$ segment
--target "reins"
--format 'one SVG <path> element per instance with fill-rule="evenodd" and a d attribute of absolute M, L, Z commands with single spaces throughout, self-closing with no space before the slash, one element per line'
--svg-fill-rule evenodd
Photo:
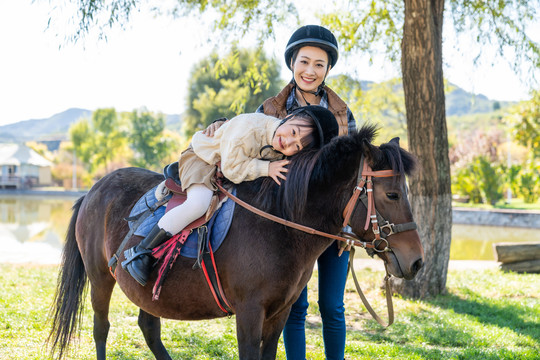
<path fill-rule="evenodd" d="M 232 199 L 236 203 L 250 211 L 260 216 L 281 224 L 313 235 L 317 235 L 344 242 L 349 245 L 360 246 L 366 248 L 373 248 L 376 246 L 371 243 L 363 242 L 353 238 L 354 234 L 344 233 L 345 236 L 334 235 L 317 230 L 310 227 L 295 223 L 263 211 L 247 203 L 228 192 L 221 184 L 217 183 L 217 187 L 228 197 Z"/>

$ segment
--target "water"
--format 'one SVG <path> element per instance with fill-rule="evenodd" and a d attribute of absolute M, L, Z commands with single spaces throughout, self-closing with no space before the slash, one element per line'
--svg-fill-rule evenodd
<path fill-rule="evenodd" d="M 71 215 L 71 208 L 77 197 L 14 195 L 0 194 L 0 263 L 19 263 L 28 262 L 40 264 L 59 264 L 62 246 Z M 453 237 L 450 252 L 450 260 L 496 260 L 492 247 L 494 243 L 503 242 L 540 241 L 540 229 L 535 229 L 466 225 L 454 224 L 452 230 Z"/>
<path fill-rule="evenodd" d="M 43 195 L 39 196 L 29 195 L 12 195 L 0 194 L 0 263 L 19 263 L 28 262 L 40 264 L 52 264 L 59 263 L 64 239 L 71 215 L 71 207 L 77 197 L 66 197 Z"/>

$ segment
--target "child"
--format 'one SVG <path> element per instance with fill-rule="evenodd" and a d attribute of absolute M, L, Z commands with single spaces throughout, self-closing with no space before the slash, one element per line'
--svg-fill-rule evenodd
<path fill-rule="evenodd" d="M 215 182 L 216 164 L 221 161 L 221 170 L 226 178 L 237 184 L 264 176 L 270 176 L 279 186 L 286 177 L 286 165 L 290 162 L 284 158 L 293 155 L 304 149 L 315 147 L 319 148 L 338 134 L 338 124 L 333 114 L 322 106 L 306 106 L 298 109 L 282 120 L 261 113 L 239 115 L 226 123 L 211 138 L 199 131 L 194 135 L 190 146 L 181 155 L 179 162 L 179 173 L 182 186 L 187 193 L 187 199 L 183 204 L 171 210 L 164 215 L 140 244 L 124 252 L 126 259 L 121 266 L 138 282 L 144 286 L 151 270 L 151 250 L 182 230 L 189 224 L 205 214 L 217 188 Z"/>

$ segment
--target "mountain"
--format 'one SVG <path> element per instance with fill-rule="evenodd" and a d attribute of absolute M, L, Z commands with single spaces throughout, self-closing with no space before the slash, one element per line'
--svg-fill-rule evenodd
<path fill-rule="evenodd" d="M 481 94 L 472 94 L 453 84 L 449 84 L 449 89 L 446 94 L 446 116 L 459 116 L 483 113 L 489 113 L 514 104 L 515 102 L 490 100 L 485 96 Z"/>
<path fill-rule="evenodd" d="M 67 138 L 68 128 L 75 122 L 84 117 L 90 117 L 92 112 L 89 110 L 76 108 L 72 108 L 54 115 L 49 118 L 39 119 L 34 119 L 22 121 L 16 123 L 0 126 L 0 141 L 5 142 L 23 142 L 33 140 L 37 141 L 44 140 L 61 140 Z"/>
<path fill-rule="evenodd" d="M 20 143 L 28 141 L 38 141 L 53 144 L 57 144 L 59 141 L 67 139 L 69 127 L 78 121 L 83 118 L 90 118 L 92 114 L 91 110 L 76 108 L 71 108 L 63 112 L 54 115 L 49 118 L 39 119 L 34 119 L 22 121 L 16 123 L 0 126 L 0 142 L 11 142 Z M 166 119 L 167 127 L 179 127 L 176 125 L 180 124 L 180 115 L 166 115 Z"/>

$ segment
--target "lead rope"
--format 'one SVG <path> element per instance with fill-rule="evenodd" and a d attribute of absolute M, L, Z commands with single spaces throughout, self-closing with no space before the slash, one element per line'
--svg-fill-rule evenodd
<path fill-rule="evenodd" d="M 362 290 L 357 279 L 354 268 L 354 263 L 355 247 L 352 247 L 350 251 L 351 255 L 353 255 L 349 257 L 349 265 L 347 271 L 352 273 L 352 276 L 358 293 L 363 303 L 367 310 L 376 321 L 382 326 L 386 328 L 393 324 L 394 320 L 394 313 L 392 297 L 392 293 L 390 281 L 390 275 L 387 269 L 386 263 L 384 263 L 385 267 L 386 275 L 384 280 L 385 282 L 385 287 L 387 304 L 388 314 L 388 322 L 386 323 L 382 320 L 374 310 L 369 303 Z"/>

